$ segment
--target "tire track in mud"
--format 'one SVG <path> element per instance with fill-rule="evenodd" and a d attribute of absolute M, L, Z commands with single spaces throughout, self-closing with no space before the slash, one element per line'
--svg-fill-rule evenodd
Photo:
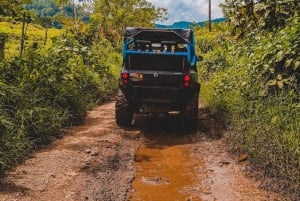
<path fill-rule="evenodd" d="M 207 114 L 204 109 L 200 108 L 199 130 L 193 132 L 183 129 L 177 117 L 173 116 L 161 118 L 136 117 L 134 127 L 127 129 L 116 127 L 114 115 L 114 103 L 111 102 L 98 107 L 88 113 L 85 125 L 72 128 L 68 134 L 45 148 L 39 150 L 30 158 L 10 172 L 0 181 L 0 201 L 50 201 L 54 200 L 75 201 L 91 200 L 96 201 L 177 201 L 207 201 L 218 200 L 222 201 L 253 200 L 257 201 L 270 200 L 275 200 L 277 195 L 258 189 L 259 183 L 245 177 L 243 172 L 245 165 L 238 164 L 228 153 L 221 137 L 222 130 Z"/>

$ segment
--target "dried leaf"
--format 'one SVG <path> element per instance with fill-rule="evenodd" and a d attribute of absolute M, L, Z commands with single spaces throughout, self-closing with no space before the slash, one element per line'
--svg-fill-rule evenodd
<path fill-rule="evenodd" d="M 247 160 L 249 157 L 249 155 L 247 154 L 241 154 L 238 158 L 238 162 L 242 162 Z"/>

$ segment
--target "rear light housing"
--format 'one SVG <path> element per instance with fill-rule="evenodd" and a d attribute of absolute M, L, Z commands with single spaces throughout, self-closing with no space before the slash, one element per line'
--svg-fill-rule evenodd
<path fill-rule="evenodd" d="M 130 77 L 128 72 L 125 71 L 121 73 L 122 81 L 123 85 L 127 85 L 129 82 Z"/>
<path fill-rule="evenodd" d="M 189 75 L 184 75 L 183 79 L 184 83 L 184 87 L 189 87 L 190 86 L 191 76 Z"/>

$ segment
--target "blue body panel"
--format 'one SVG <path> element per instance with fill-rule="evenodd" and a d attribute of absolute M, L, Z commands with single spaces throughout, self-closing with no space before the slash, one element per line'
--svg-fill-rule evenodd
<path fill-rule="evenodd" d="M 128 49 L 131 44 L 135 44 L 138 40 L 136 40 L 135 35 L 137 35 L 141 32 L 144 31 L 140 29 L 140 31 L 130 37 L 128 37 L 124 39 L 123 52 L 123 61 L 127 61 L 127 55 L 141 54 L 144 55 L 157 55 L 178 56 L 185 56 L 187 59 L 187 61 L 191 68 L 196 69 L 197 58 L 195 54 L 195 49 L 194 36 L 191 32 L 188 40 L 182 38 L 177 33 L 178 37 L 178 41 L 182 41 L 179 43 L 187 45 L 186 46 L 186 51 L 154 51 L 150 50 L 146 51 L 147 50 Z M 145 31 L 149 32 L 149 29 L 146 29 Z M 166 29 L 168 31 L 172 32 L 172 30 Z M 158 31 L 164 31 L 164 29 L 162 29 Z M 153 32 L 158 30 L 153 29 Z M 157 43 L 157 38 L 156 41 Z"/>

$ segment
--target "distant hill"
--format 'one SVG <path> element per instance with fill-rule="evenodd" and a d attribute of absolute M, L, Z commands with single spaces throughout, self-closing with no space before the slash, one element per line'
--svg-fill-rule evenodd
<path fill-rule="evenodd" d="M 166 25 L 156 24 L 155 27 L 158 28 L 179 28 L 186 29 L 191 27 L 195 25 L 196 24 L 192 22 L 182 21 L 178 21 L 180 22 L 176 22 L 171 25 Z M 216 18 L 218 19 L 214 19 L 213 18 L 212 23 L 220 23 L 225 21 L 227 19 L 223 18 Z M 201 22 L 195 23 L 198 25 L 202 27 L 204 26 L 207 21 L 205 22 Z"/>

